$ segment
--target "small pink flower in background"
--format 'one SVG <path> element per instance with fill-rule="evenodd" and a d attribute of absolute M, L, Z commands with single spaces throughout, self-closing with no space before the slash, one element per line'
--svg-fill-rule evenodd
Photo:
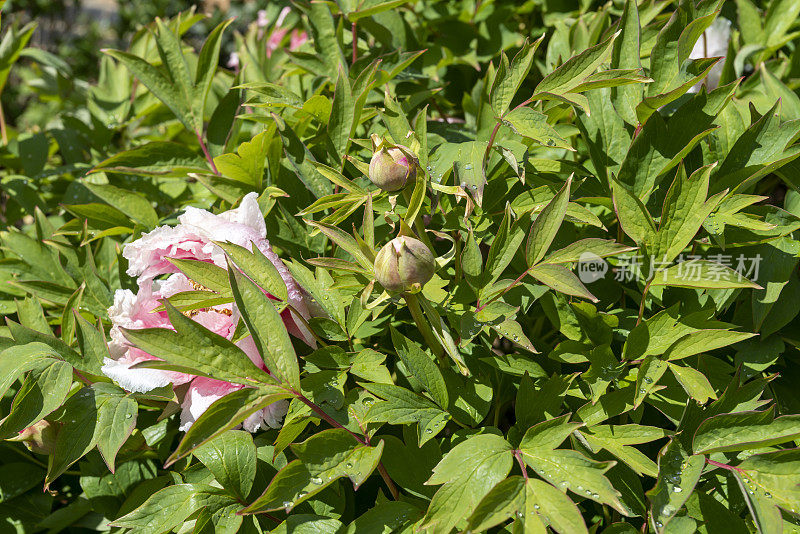
<path fill-rule="evenodd" d="M 239 57 L 237 52 L 232 52 L 230 55 L 226 65 L 228 68 L 235 69 L 239 67 Z"/>
<path fill-rule="evenodd" d="M 271 57 L 272 53 L 280 47 L 285 37 L 289 32 L 289 28 L 284 28 L 283 23 L 291 11 L 290 7 L 284 7 L 281 11 L 275 23 L 273 30 L 267 40 L 267 56 Z M 289 45 L 289 50 L 295 50 L 304 44 L 308 40 L 308 36 L 306 32 L 294 28 L 291 33 Z M 262 22 L 260 11 L 258 22 Z M 266 14 L 264 14 L 264 20 L 266 21 Z"/>
<path fill-rule="evenodd" d="M 182 292 L 195 289 L 193 283 L 166 258 L 192 259 L 210 262 L 223 268 L 227 266 L 224 253 L 213 241 L 231 242 L 251 250 L 255 246 L 273 263 L 287 287 L 288 299 L 294 311 L 286 309 L 281 315 L 288 331 L 312 346 L 316 346 L 313 337 L 295 313 L 308 320 L 309 314 L 303 292 L 266 239 L 266 226 L 254 192 L 245 196 L 237 208 L 217 215 L 201 209 L 188 207 L 175 227 L 161 226 L 124 247 L 123 256 L 129 261 L 128 274 L 138 277 L 139 290 L 135 294 L 129 290 L 117 290 L 109 315 L 112 321 L 111 340 L 109 344 L 110 358 L 106 358 L 102 371 L 128 391 L 145 392 L 160 387 L 190 383 L 182 408 L 181 429 L 186 430 L 212 402 L 242 386 L 217 380 L 164 370 L 131 367 L 138 363 L 157 358 L 129 344 L 119 328 L 172 328 L 166 312 L 152 312 L 161 304 L 160 300 Z M 239 316 L 235 306 L 228 304 L 195 311 L 190 317 L 213 332 L 230 339 L 234 333 Z M 244 427 L 253 432 L 264 424 L 278 427 L 288 404 L 280 401 L 256 413 L 245 421 Z M 250 337 L 237 343 L 256 365 L 265 370 L 264 363 Z"/>
<path fill-rule="evenodd" d="M 269 19 L 266 10 L 259 10 L 257 13 L 257 19 L 256 23 L 259 28 L 266 27 L 269 23 Z"/>

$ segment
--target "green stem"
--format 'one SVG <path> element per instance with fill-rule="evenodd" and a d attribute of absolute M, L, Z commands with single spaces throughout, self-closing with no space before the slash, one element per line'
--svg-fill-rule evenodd
<path fill-rule="evenodd" d="M 425 317 L 419 303 L 417 296 L 413 294 L 405 293 L 403 295 L 409 310 L 424 339 L 436 356 L 441 360 L 444 355 L 444 350 L 441 344 L 432 331 L 429 323 Z"/>
<path fill-rule="evenodd" d="M 413 222 L 413 228 L 422 242 L 428 247 L 431 252 L 435 254 L 435 249 L 426 232 L 421 220 L 419 213 Z M 412 194 L 407 187 L 403 191 L 403 195 L 406 201 L 407 206 L 410 206 Z"/>
<path fill-rule="evenodd" d="M 641 323 L 643 316 L 644 309 L 648 292 L 653 279 L 652 277 L 646 284 L 643 290 L 642 297 L 640 304 L 637 321 L 636 324 L 637 326 Z"/>

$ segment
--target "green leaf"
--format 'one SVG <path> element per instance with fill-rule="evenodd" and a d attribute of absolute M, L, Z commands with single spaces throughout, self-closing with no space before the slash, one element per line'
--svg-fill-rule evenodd
<path fill-rule="evenodd" d="M 339 68 L 331 110 L 330 120 L 327 126 L 328 136 L 333 146 L 333 153 L 336 157 L 336 161 L 344 165 L 344 159 L 349 147 L 351 134 L 354 130 L 355 110 L 355 105 L 349 78 L 344 69 Z"/>
<path fill-rule="evenodd" d="M 583 284 L 574 273 L 563 266 L 545 263 L 541 263 L 528 270 L 529 274 L 547 286 L 558 292 L 597 302 L 598 300 Z"/>
<path fill-rule="evenodd" d="M 271 299 L 254 283 L 248 278 L 240 274 L 233 266 L 229 265 L 228 271 L 230 278 L 230 284 L 237 306 L 259 352 L 270 370 L 282 383 L 299 392 L 300 386 L 299 367 L 296 354 L 287 330 Z"/>
<path fill-rule="evenodd" d="M 224 490 L 204 484 L 174 484 L 153 494 L 140 506 L 131 512 L 113 521 L 112 525 L 117 527 L 130 528 L 143 534 L 159 534 L 183 525 L 184 521 L 196 512 L 207 507 L 217 509 L 232 502 L 232 499 L 224 494 Z"/>
<path fill-rule="evenodd" d="M 705 455 L 689 455 L 682 449 L 678 439 L 673 439 L 658 454 L 658 473 L 656 485 L 647 494 L 651 502 L 651 517 L 652 525 L 656 532 L 666 532 L 668 523 L 673 520 L 677 513 L 690 497 L 702 474 L 705 464 Z"/>
<path fill-rule="evenodd" d="M 532 139 L 545 146 L 558 148 L 562 148 L 575 151 L 570 144 L 558 134 L 556 130 L 548 123 L 546 115 L 529 107 L 518 107 L 507 113 L 502 119 L 503 123 L 510 127 L 517 134 Z"/>
<path fill-rule="evenodd" d="M 384 422 L 395 425 L 417 424 L 418 433 L 420 446 L 437 435 L 443 429 L 451 416 L 431 401 L 404 388 L 390 384 L 360 383 L 367 391 L 383 400 L 374 403 L 366 414 L 366 420 L 373 422 Z"/>
<path fill-rule="evenodd" d="M 544 38 L 544 33 L 540 38 L 532 42 L 526 40 L 522 48 L 518 51 L 510 65 L 504 55 L 493 82 L 490 93 L 491 105 L 496 117 L 503 117 L 523 82 L 531 69 L 536 51 Z"/>
<path fill-rule="evenodd" d="M 800 505 L 800 488 L 797 483 L 797 478 L 800 473 L 800 460 L 797 449 L 783 450 L 752 455 L 740 463 L 732 473 L 737 481 L 760 532 L 780 531 L 782 522 L 779 507 L 788 511 L 797 510 Z"/>
<path fill-rule="evenodd" d="M 570 193 L 571 175 L 558 193 L 537 216 L 531 227 L 525 251 L 526 261 L 529 266 L 535 266 L 545 256 L 560 227 L 565 215 Z"/>
<path fill-rule="evenodd" d="M 706 202 L 710 174 L 716 165 L 712 164 L 699 169 L 687 178 L 683 165 L 679 166 L 677 175 L 668 192 L 665 200 L 659 229 L 657 235 L 657 242 L 653 248 L 657 259 L 666 263 L 672 262 L 692 241 L 705 220 L 718 203 L 712 201 Z"/>
<path fill-rule="evenodd" d="M 148 176 L 185 176 L 190 172 L 209 172 L 207 161 L 198 154 L 198 153 L 182 144 L 166 141 L 153 141 L 134 148 L 120 152 L 94 166 L 90 172 L 99 172 L 143 175 Z"/>
<path fill-rule="evenodd" d="M 657 427 L 630 424 L 628 425 L 596 425 L 589 428 L 582 428 L 580 432 L 583 438 L 594 452 L 604 449 L 611 453 L 641 475 L 656 477 L 658 469 L 655 463 L 638 449 L 631 446 L 651 442 L 668 436 L 671 432 Z"/>
<path fill-rule="evenodd" d="M 365 254 L 354 238 L 336 226 L 330 224 L 304 219 L 305 224 L 318 229 L 340 247 L 356 259 L 365 269 L 372 270 L 373 264 Z"/>
<path fill-rule="evenodd" d="M 547 525 L 560 534 L 579 533 L 589 533 L 578 508 L 566 495 L 554 487 L 539 480 L 513 476 L 496 485 L 482 500 L 469 519 L 468 530 L 476 532 L 484 531 L 511 518 L 515 520 L 515 525 L 519 525 L 523 532 L 536 531 L 544 532 Z"/>
<path fill-rule="evenodd" d="M 108 467 L 113 473 L 116 454 L 131 433 L 136 423 L 137 403 L 121 389 L 111 384 L 100 382 L 81 389 L 67 400 L 58 419 L 62 424 L 57 435 L 52 454 L 49 458 L 45 487 L 49 485 L 75 462 L 96 446 Z"/>
<path fill-rule="evenodd" d="M 284 281 L 274 264 L 257 247 L 253 247 L 252 252 L 236 244 L 227 242 L 215 242 L 216 245 L 223 249 L 240 270 L 259 286 L 273 296 L 284 302 L 288 301 L 288 290 Z"/>
<path fill-rule="evenodd" d="M 207 289 L 223 295 L 230 295 L 230 287 L 228 281 L 228 273 L 222 268 L 212 263 L 200 260 L 176 258 L 165 258 L 187 276 L 190 279 Z"/>
<path fill-rule="evenodd" d="M 710 399 L 716 399 L 717 395 L 706 376 L 698 370 L 688 366 L 683 366 L 671 363 L 669 363 L 669 367 L 675 377 L 690 397 L 694 399 L 700 404 L 704 404 Z"/>
<path fill-rule="evenodd" d="M 320 432 L 301 443 L 292 445 L 292 449 L 298 458 L 281 469 L 261 496 L 242 511 L 246 513 L 284 509 L 288 512 L 324 489 L 339 478 L 348 477 L 356 489 L 366 481 L 378 465 L 383 449 L 383 440 L 374 446 L 366 445 L 355 440 L 346 429 L 336 428 Z"/>
<path fill-rule="evenodd" d="M 523 461 L 542 478 L 563 491 L 567 489 L 583 498 L 590 498 L 602 504 L 607 504 L 626 516 L 628 512 L 619 499 L 619 494 L 604 475 L 616 462 L 599 462 L 591 460 L 579 452 L 567 449 L 555 449 L 582 423 L 566 423 L 567 416 L 562 416 L 536 425 L 528 430 L 523 437 L 519 447 Z"/>
<path fill-rule="evenodd" d="M 168 45 L 166 50 L 159 46 L 159 53 L 169 55 L 169 64 L 178 71 L 167 76 L 145 60 L 132 54 L 117 50 L 104 50 L 104 52 L 123 64 L 157 98 L 172 111 L 178 120 L 191 132 L 200 132 L 203 124 L 198 125 L 196 119 L 192 114 L 190 94 L 191 86 L 187 67 L 180 51 L 180 45 L 172 32 L 162 26 L 159 35 L 163 44 Z M 176 81 L 175 76 L 181 78 Z"/>
<path fill-rule="evenodd" d="M 246 500 L 256 476 L 257 452 L 252 436 L 249 432 L 234 430 L 229 430 L 194 450 L 194 455 L 213 473 L 214 477 L 221 486 L 232 493 L 234 497 L 241 501 Z"/>
<path fill-rule="evenodd" d="M 66 398 L 72 383 L 72 367 L 65 362 L 51 358 L 43 358 L 36 362 L 23 381 L 12 402 L 9 414 L 0 422 L 0 438 L 7 439 L 37 422 L 58 408 Z"/>
<path fill-rule="evenodd" d="M 614 208 L 622 230 L 640 246 L 652 243 L 656 235 L 656 228 L 651 216 L 640 199 L 636 196 L 625 186 L 612 177 L 611 182 L 611 188 Z"/>
<path fill-rule="evenodd" d="M 748 412 L 721 414 L 710 418 L 702 423 L 695 434 L 693 442 L 693 450 L 697 453 L 706 453 L 749 450 L 776 445 L 800 438 L 800 416 L 796 415 L 774 417 L 774 406 L 768 410 L 760 412 Z"/>
<path fill-rule="evenodd" d="M 436 403 L 443 409 L 448 409 L 449 399 L 445 381 L 433 358 L 424 352 L 420 346 L 398 332 L 395 328 L 391 328 L 392 341 L 398 355 L 408 370 L 420 381 Z"/>
<path fill-rule="evenodd" d="M 570 58 L 543 79 L 534 90 L 534 98 L 541 94 L 564 95 L 569 95 L 583 80 L 594 72 L 611 52 L 611 46 L 620 32 L 616 32 L 606 40 Z"/>
<path fill-rule="evenodd" d="M 586 238 L 574 242 L 559 250 L 552 252 L 543 259 L 543 263 L 552 264 L 560 264 L 580 261 L 583 255 L 586 254 L 596 257 L 603 258 L 617 255 L 636 250 L 636 247 L 623 245 L 610 239 L 590 238 Z"/>
<path fill-rule="evenodd" d="M 82 183 L 87 189 L 107 203 L 120 211 L 149 230 L 155 228 L 158 224 L 159 217 L 151 204 L 146 198 L 132 192 L 107 184 L 92 184 L 88 182 Z"/>
<path fill-rule="evenodd" d="M 290 393 L 277 386 L 261 386 L 256 388 L 247 387 L 236 390 L 214 401 L 192 425 L 186 433 L 177 448 L 167 460 L 167 466 L 186 456 L 191 453 L 197 448 L 207 443 L 228 430 L 232 429 L 242 423 L 247 417 L 279 400 L 291 397 Z"/>
<path fill-rule="evenodd" d="M 200 127 L 197 131 L 202 133 L 202 124 L 207 97 L 219 64 L 220 49 L 222 42 L 222 37 L 225 29 L 235 20 L 231 18 L 223 21 L 216 26 L 207 37 L 198 56 L 195 78 L 192 90 L 191 106 L 195 117 L 199 119 Z"/>
<path fill-rule="evenodd" d="M 435 494 L 430 504 L 421 528 L 430 529 L 437 533 L 447 533 L 466 516 L 472 512 L 491 489 L 509 474 L 513 461 L 511 445 L 501 437 L 490 433 L 472 437 L 458 444 L 438 463 L 426 485 L 443 485 Z"/>
<path fill-rule="evenodd" d="M 655 273 L 650 286 L 664 286 L 709 289 L 742 288 L 751 288 L 762 289 L 759 285 L 746 279 L 738 272 L 722 264 L 706 260 L 699 260 L 691 259 L 677 264 Z"/>
<path fill-rule="evenodd" d="M 214 158 L 215 165 L 220 173 L 227 178 L 246 184 L 256 190 L 261 190 L 265 163 L 272 137 L 269 131 L 263 131 L 250 140 L 239 145 L 235 154 L 231 153 L 222 154 Z"/>
<path fill-rule="evenodd" d="M 186 317 L 166 300 L 167 313 L 175 330 L 160 328 L 132 329 L 121 329 L 127 340 L 147 353 L 164 360 L 164 362 L 153 360 L 140 363 L 139 367 L 167 369 L 196 374 L 228 382 L 247 385 L 273 384 L 275 380 L 254 364 L 242 350 L 229 340 L 207 329 L 198 323 Z"/>

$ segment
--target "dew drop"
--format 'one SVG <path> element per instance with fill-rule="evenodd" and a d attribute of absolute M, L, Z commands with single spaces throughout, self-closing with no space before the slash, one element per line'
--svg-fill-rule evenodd
<path fill-rule="evenodd" d="M 464 167 L 465 170 L 472 170 L 473 166 L 471 163 L 466 163 Z"/>
<path fill-rule="evenodd" d="M 649 384 L 653 382 L 653 379 L 650 377 L 644 377 L 644 382 L 648 383 Z"/>
<path fill-rule="evenodd" d="M 283 508 L 284 508 L 288 509 L 293 507 L 294 506 L 294 502 L 292 501 L 284 501 L 282 504 Z"/>
<path fill-rule="evenodd" d="M 767 492 L 765 492 L 764 495 L 766 498 L 770 498 L 772 497 L 771 493 Z"/>
<path fill-rule="evenodd" d="M 317 477 L 313 477 L 309 480 L 314 484 L 316 485 L 320 485 L 324 482 L 323 481 L 321 478 Z"/>
<path fill-rule="evenodd" d="M 518 510 L 515 514 L 518 519 L 522 519 L 524 516 L 523 512 L 519 511 Z"/>
<path fill-rule="evenodd" d="M 536 504 L 534 504 L 534 508 L 535 510 L 539 510 L 540 509 L 540 505 Z"/>
<path fill-rule="evenodd" d="M 353 466 L 354 465 L 350 462 L 349 462 L 345 464 L 347 468 L 352 468 Z"/>
<path fill-rule="evenodd" d="M 673 488 L 673 492 L 675 493 L 679 493 L 682 492 L 682 488 L 678 486 L 674 486 Z"/>

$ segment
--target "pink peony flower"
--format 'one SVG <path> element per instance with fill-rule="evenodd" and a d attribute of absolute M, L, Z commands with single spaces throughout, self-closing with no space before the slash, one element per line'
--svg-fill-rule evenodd
<path fill-rule="evenodd" d="M 276 21 L 272 32 L 267 40 L 267 56 L 271 57 L 272 53 L 279 48 L 285 37 L 289 32 L 289 28 L 282 27 L 285 20 L 291 11 L 290 7 L 284 7 L 281 11 Z M 304 44 L 308 40 L 308 36 L 306 32 L 294 28 L 291 33 L 289 45 L 289 50 L 295 50 Z M 259 11 L 259 25 L 261 28 L 261 14 Z M 266 18 L 266 14 L 264 14 L 264 21 L 268 22 Z"/>
<path fill-rule="evenodd" d="M 186 430 L 215 400 L 243 386 L 208 378 L 158 369 L 132 368 L 135 364 L 157 358 L 129 344 L 119 328 L 172 328 L 166 312 L 152 312 L 161 304 L 160 300 L 195 288 L 190 280 L 169 262 L 167 258 L 193 259 L 211 262 L 223 268 L 227 266 L 224 253 L 213 241 L 226 241 L 251 249 L 256 246 L 275 266 L 287 287 L 288 299 L 294 310 L 284 310 L 282 318 L 289 332 L 315 347 L 315 343 L 311 334 L 295 314 L 307 319 L 309 315 L 303 292 L 271 247 L 266 237 L 266 227 L 254 192 L 244 197 L 238 208 L 216 215 L 205 210 L 188 207 L 175 227 L 161 226 L 124 247 L 123 255 L 129 262 L 128 275 L 138 276 L 139 290 L 135 294 L 129 290 L 117 290 L 113 304 L 109 310 L 112 326 L 109 346 L 110 358 L 106 358 L 102 371 L 128 391 L 145 392 L 160 387 L 190 383 L 188 392 L 182 404 L 181 429 Z M 240 316 L 234 305 L 228 304 L 191 312 L 191 318 L 213 332 L 230 339 L 234 332 Z M 276 427 L 285 413 L 287 402 L 278 402 L 245 420 L 245 428 L 254 431 L 264 425 Z M 266 368 L 250 337 L 237 343 L 257 366 Z"/>

